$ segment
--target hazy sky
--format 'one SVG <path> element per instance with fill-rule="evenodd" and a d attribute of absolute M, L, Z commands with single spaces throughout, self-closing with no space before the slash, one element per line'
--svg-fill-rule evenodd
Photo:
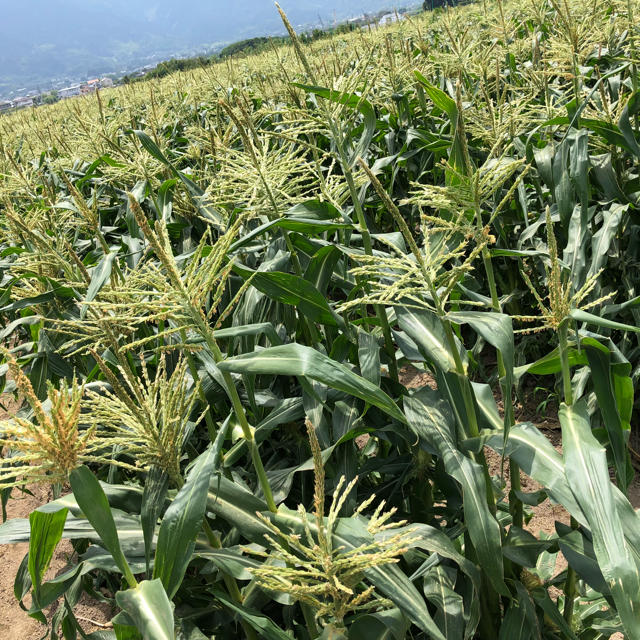
<path fill-rule="evenodd" d="M 44 89 L 51 78 L 75 79 L 122 70 L 175 55 L 185 55 L 209 46 L 281 31 L 282 26 L 272 0 L 190 0 L 184 3 L 171 0 L 0 0 L 0 95 L 24 86 L 31 87 L 40 83 Z M 282 0 L 281 4 L 295 25 L 328 24 L 368 11 L 372 12 L 399 4 L 396 0 Z"/>

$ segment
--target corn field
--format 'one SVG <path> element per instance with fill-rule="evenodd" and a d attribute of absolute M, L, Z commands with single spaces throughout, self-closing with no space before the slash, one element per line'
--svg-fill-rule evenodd
<path fill-rule="evenodd" d="M 21 410 L 0 425 L 2 507 L 36 483 L 53 487 L 53 500 L 24 519 L 7 519 L 0 527 L 0 543 L 29 542 L 13 588 L 25 612 L 41 622 L 45 639 L 200 640 L 213 638 L 506 640 L 640 638 L 640 517 L 627 497 L 634 474 L 640 368 L 640 94 L 638 86 L 640 3 L 636 0 L 488 0 L 423 14 L 391 26 L 302 43 L 281 11 L 291 43 L 256 55 L 0 117 L 0 291 L 2 387 L 22 400 Z M 517 411 L 535 385 L 557 405 L 562 444 L 556 447 L 532 417 Z M 73 612 L 82 596 L 111 604 L 114 617 L 104 630 L 86 633 Z M 555 532 L 541 534 L 528 524 L 545 499 L 559 506 Z M 74 550 L 64 571 L 52 578 L 46 571 L 61 539 L 70 539 Z M 405 383 L 414 366 L 428 383 L 418 387 Z M 523 477 L 539 489 L 526 492 Z"/>

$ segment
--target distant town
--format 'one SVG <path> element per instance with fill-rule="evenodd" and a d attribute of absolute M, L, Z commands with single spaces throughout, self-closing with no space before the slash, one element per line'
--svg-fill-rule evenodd
<path fill-rule="evenodd" d="M 133 70 L 127 73 L 115 74 L 79 82 L 42 92 L 31 92 L 4 100 L 0 100 L 0 113 L 52 103 L 77 96 L 90 94 L 102 88 L 109 88 L 141 79 L 148 75 L 153 78 L 166 74 L 157 72 L 166 68 L 172 71 L 210 63 L 228 56 L 251 51 L 256 49 L 256 43 L 271 40 L 286 39 L 277 37 L 254 38 L 227 46 L 214 55 L 207 58 L 201 56 L 182 60 L 173 59 L 154 65 L 147 65 Z M 325 36 L 333 32 L 375 27 L 388 25 L 405 19 L 408 14 L 414 12 L 406 8 L 391 12 L 385 11 L 374 14 L 365 14 L 351 18 L 345 22 L 330 28 L 315 28 L 311 31 L 302 33 L 303 38 L 312 39 Z M 173 62 L 188 64 L 169 64 Z"/>
<path fill-rule="evenodd" d="M 36 93 L 31 95 L 19 96 L 10 100 L 0 101 L 0 113 L 15 109 L 31 107 L 54 102 L 75 96 L 91 93 L 98 89 L 103 88 L 112 87 L 116 84 L 113 79 L 109 77 L 102 77 L 89 80 L 58 89 L 49 91 L 44 93 Z"/>

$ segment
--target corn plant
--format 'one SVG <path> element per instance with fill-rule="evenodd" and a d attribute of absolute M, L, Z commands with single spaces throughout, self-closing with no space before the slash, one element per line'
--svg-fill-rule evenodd
<path fill-rule="evenodd" d="M 0 292 L 2 383 L 23 405 L 0 425 L 2 514 L 13 489 L 44 482 L 54 488 L 53 499 L 29 516 L 0 524 L 0 543 L 29 542 L 13 589 L 25 611 L 42 623 L 45 638 L 190 639 L 221 637 L 481 640 L 640 638 L 640 526 L 631 489 L 639 455 L 636 388 L 640 377 L 639 166 L 640 148 L 636 0 L 612 3 L 497 0 L 423 12 L 391 26 L 334 35 L 308 44 L 279 8 L 290 43 L 207 67 L 0 117 Z M 526 404 L 530 387 L 557 398 L 562 446 L 555 446 Z M 74 611 L 81 597 L 102 593 L 113 609 L 106 629 L 88 634 Z M 74 550 L 62 574 L 47 580 L 47 570 L 61 539 L 71 539 Z M 558 506 L 554 530 L 536 531 L 531 519 L 545 499 Z M 417 367 L 422 385 L 407 382 Z"/>

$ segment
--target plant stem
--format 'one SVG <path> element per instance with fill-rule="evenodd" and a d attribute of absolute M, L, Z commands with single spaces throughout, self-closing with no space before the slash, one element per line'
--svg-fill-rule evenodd
<path fill-rule="evenodd" d="M 360 199 L 358 195 L 353 176 L 344 147 L 342 140 L 333 120 L 329 119 L 330 128 L 339 153 L 342 169 L 347 183 L 363 241 L 363 247 L 366 255 L 372 256 L 373 254 L 371 238 Z M 391 332 L 387 316 L 383 305 L 373 305 L 382 329 L 386 351 L 389 361 L 389 371 L 390 377 L 398 383 L 399 379 L 395 351 L 393 344 Z"/>
<path fill-rule="evenodd" d="M 567 339 L 568 333 L 568 320 L 564 320 L 558 328 L 559 348 L 561 363 L 564 401 L 566 405 L 571 406 L 573 403 L 573 394 L 569 361 L 568 354 L 568 343 Z"/>
<path fill-rule="evenodd" d="M 510 459 L 509 462 L 509 470 L 511 489 L 509 499 L 509 508 L 512 518 L 512 525 L 521 528 L 523 524 L 523 517 L 524 513 L 523 504 L 521 500 L 517 498 L 515 492 L 521 490 L 520 469 L 516 462 Z M 495 278 L 490 251 L 485 247 L 482 252 L 484 265 L 490 291 L 493 311 L 498 313 L 502 312 L 497 290 Z M 509 429 L 514 423 L 513 409 L 512 402 L 507 403 L 508 396 L 504 386 L 502 392 L 504 411 L 504 428 Z M 506 369 L 503 356 L 500 350 L 497 350 L 498 372 L 500 380 L 505 380 L 506 386 Z"/>
<path fill-rule="evenodd" d="M 237 604 L 243 605 L 243 597 L 236 581 L 232 576 L 222 572 L 223 580 L 230 596 Z M 219 536 L 213 531 L 205 518 L 203 528 L 209 542 L 214 549 L 221 549 L 222 545 Z M 241 619 L 240 623 L 248 640 L 257 640 L 257 636 L 255 630 L 246 621 Z"/>
<path fill-rule="evenodd" d="M 307 628 L 310 638 L 313 640 L 318 637 L 319 633 L 314 617 L 313 612 L 309 606 L 300 602 L 303 615 Z"/>
<path fill-rule="evenodd" d="M 198 395 L 204 407 L 207 407 L 205 414 L 205 420 L 207 425 L 207 429 L 210 440 L 213 442 L 216 436 L 216 429 L 207 399 L 201 384 L 198 384 Z M 190 351 L 186 350 L 186 357 L 188 366 L 192 377 L 195 383 L 199 382 L 199 376 L 193 355 Z M 181 338 L 184 344 L 186 344 L 187 340 L 186 332 L 183 328 L 180 332 Z"/>
<path fill-rule="evenodd" d="M 227 388 L 227 393 L 248 445 L 250 450 L 252 461 L 257 474 L 259 483 L 263 492 L 269 510 L 274 513 L 278 511 L 274 500 L 272 491 L 259 452 L 258 445 L 255 439 L 253 430 L 250 426 L 243 406 L 231 374 L 226 372 L 221 372 Z M 204 320 L 200 316 L 198 327 L 216 363 L 221 362 L 224 358 L 217 344 Z"/>
<path fill-rule="evenodd" d="M 558 328 L 559 348 L 561 363 L 563 385 L 564 403 L 570 407 L 573 403 L 573 394 L 570 369 L 568 355 L 568 343 L 567 339 L 569 322 L 566 318 Z M 565 597 L 565 602 L 563 616 L 566 622 L 570 625 L 573 616 L 574 602 L 576 594 L 576 575 L 574 570 L 570 567 L 568 567 L 564 589 Z M 571 516 L 571 525 L 572 529 L 577 529 L 580 524 Z"/>

